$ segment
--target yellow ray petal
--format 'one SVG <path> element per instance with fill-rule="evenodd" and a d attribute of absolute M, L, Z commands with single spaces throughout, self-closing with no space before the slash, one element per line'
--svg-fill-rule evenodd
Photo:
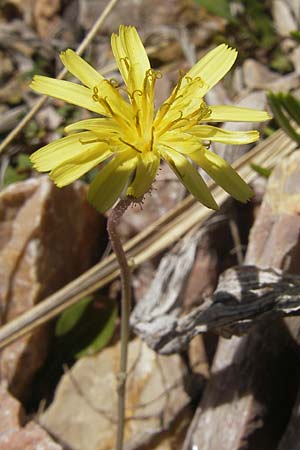
<path fill-rule="evenodd" d="M 104 79 L 97 86 L 99 102 L 101 104 L 104 100 L 104 104 L 108 105 L 106 111 L 106 115 L 114 118 L 117 120 L 120 116 L 124 122 L 127 123 L 131 121 L 133 117 L 133 113 L 132 109 L 130 105 L 121 95 L 116 87 L 112 86 L 108 80 Z"/>
<path fill-rule="evenodd" d="M 130 84 L 128 79 L 129 75 L 129 61 L 127 58 L 127 54 L 124 48 L 123 47 L 120 36 L 114 33 L 113 33 L 111 37 L 111 45 L 114 56 L 118 66 L 119 70 L 126 85 L 127 86 Z"/>
<path fill-rule="evenodd" d="M 185 116 L 192 113 L 199 108 L 202 99 L 209 89 L 211 89 L 217 82 L 223 78 L 230 69 L 236 60 L 237 54 L 236 50 L 231 48 L 224 44 L 221 44 L 201 58 L 189 72 L 179 81 L 179 85 L 175 87 L 171 95 L 165 103 L 171 103 L 175 92 L 177 92 L 175 101 L 167 114 L 168 118 L 172 116 L 172 111 L 182 111 L 183 115 Z"/>
<path fill-rule="evenodd" d="M 166 133 L 162 135 L 159 141 L 160 144 L 167 147 L 171 147 L 171 149 L 175 150 L 180 153 L 187 154 L 197 151 L 203 147 L 202 143 L 200 139 L 196 135 L 196 137 L 192 135 L 187 132 L 186 133 L 182 132 L 175 130 L 177 131 L 171 131 Z"/>
<path fill-rule="evenodd" d="M 222 158 L 209 150 L 205 150 L 204 152 L 195 152 L 189 155 L 189 157 L 208 173 L 209 176 L 220 186 L 233 197 L 241 202 L 245 202 L 253 196 L 253 191 L 230 165 Z"/>
<path fill-rule="evenodd" d="M 228 121 L 241 122 L 245 121 L 252 122 L 260 122 L 265 121 L 271 119 L 271 116 L 265 111 L 258 110 L 254 109 L 235 106 L 210 106 L 210 112 L 209 116 L 202 121 L 209 122 L 224 122 Z"/>
<path fill-rule="evenodd" d="M 194 79 L 177 91 L 178 87 L 175 87 L 173 91 L 169 97 L 160 108 L 157 113 L 156 122 L 160 122 L 160 128 L 163 127 L 165 122 L 172 122 L 177 120 L 180 115 L 186 117 L 198 110 L 200 115 L 200 109 L 203 109 L 203 115 L 208 109 L 202 98 L 207 89 L 204 87 L 204 83 L 199 79 Z M 167 113 L 164 114 L 164 110 L 168 109 Z M 163 121 L 160 119 L 164 115 Z"/>
<path fill-rule="evenodd" d="M 103 132 L 107 134 L 111 132 L 114 133 L 119 131 L 119 127 L 116 122 L 108 118 L 94 118 L 90 119 L 86 119 L 76 122 L 65 127 L 64 130 L 67 133 L 80 130 L 85 130 L 94 131 L 99 133 Z"/>
<path fill-rule="evenodd" d="M 112 155 L 112 151 L 108 150 L 106 145 L 98 144 L 91 147 L 84 152 L 69 159 L 65 161 L 50 172 L 50 177 L 58 187 L 62 187 L 67 185 L 78 179 L 83 175 L 96 166 L 101 162 L 105 160 Z"/>
<path fill-rule="evenodd" d="M 207 125 L 196 125 L 189 130 L 189 133 L 202 139 L 214 142 L 221 142 L 227 144 L 246 144 L 254 142 L 259 139 L 259 132 L 255 130 L 251 131 L 231 131 L 216 127 Z"/>
<path fill-rule="evenodd" d="M 100 73 L 99 73 L 89 64 L 72 50 L 68 49 L 64 52 L 60 52 L 60 58 L 62 62 L 69 72 L 77 78 L 85 85 L 92 89 L 95 86 L 103 80 L 103 78 Z"/>
<path fill-rule="evenodd" d="M 91 147 L 95 147 L 95 140 L 96 136 L 90 132 L 84 132 L 80 133 L 77 133 L 54 141 L 34 152 L 30 157 L 30 159 L 35 169 L 42 172 L 52 170 L 67 160 L 87 151 Z M 87 142 L 92 141 L 90 144 Z"/>
<path fill-rule="evenodd" d="M 160 162 L 160 158 L 155 153 L 151 152 L 147 152 L 139 157 L 137 163 L 136 171 L 134 179 L 128 188 L 126 194 L 127 196 L 131 196 L 137 198 L 142 197 L 150 188 L 152 183 L 155 178 Z"/>
<path fill-rule="evenodd" d="M 136 166 L 136 158 L 133 158 L 126 160 L 123 155 L 114 158 L 113 160 L 109 161 L 105 167 L 101 168 L 99 172 L 89 187 L 88 195 L 88 199 L 93 206 L 100 212 L 104 212 L 111 208 L 120 196 L 128 183 L 130 177 Z"/>
<path fill-rule="evenodd" d="M 92 92 L 89 88 L 67 81 L 54 79 L 47 77 L 36 75 L 30 85 L 30 87 L 36 92 L 50 96 L 87 109 L 96 113 L 106 115 L 105 109 L 97 102 L 92 99 Z"/>
<path fill-rule="evenodd" d="M 113 34 L 111 41 L 112 49 L 118 65 L 119 69 L 128 88 L 131 93 L 136 90 L 142 90 L 146 71 L 151 68 L 148 57 L 142 42 L 135 28 L 131 26 L 125 26 L 121 25 L 119 29 L 119 35 Z"/>
<path fill-rule="evenodd" d="M 237 55 L 237 51 L 234 49 L 229 47 L 225 44 L 222 44 L 205 54 L 191 69 L 186 75 L 185 79 L 199 77 L 206 83 L 200 95 L 203 95 L 224 77 L 233 65 L 236 59 Z M 184 81 L 183 86 L 186 85 Z M 199 95 L 196 92 L 195 95 Z"/>
<path fill-rule="evenodd" d="M 162 157 L 167 161 L 171 168 L 192 195 L 202 203 L 209 208 L 214 209 L 218 209 L 218 206 L 206 184 L 198 172 L 188 161 L 184 156 L 177 152 L 168 148 L 161 150 Z"/>

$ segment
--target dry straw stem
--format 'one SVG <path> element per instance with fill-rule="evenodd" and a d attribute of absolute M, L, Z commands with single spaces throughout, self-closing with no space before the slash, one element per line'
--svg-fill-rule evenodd
<path fill-rule="evenodd" d="M 42 107 L 46 102 L 48 98 L 45 94 L 37 102 L 31 110 L 26 115 L 20 122 L 16 128 L 14 128 L 2 142 L 0 145 L 0 153 L 4 151 L 4 150 L 16 137 L 30 121 Z M 77 49 L 76 54 L 81 55 L 92 41 L 102 25 L 104 21 L 118 1 L 119 0 L 110 0 L 106 7 L 101 14 L 91 29 Z M 63 79 L 67 73 L 67 71 L 65 68 L 58 74 L 57 79 Z"/>
<path fill-rule="evenodd" d="M 50 296 L 27 312 L 0 328 L 0 349 L 18 338 L 26 334 L 53 318 L 83 297 L 88 295 L 107 284 L 119 276 L 118 264 L 113 254 L 104 259 L 66 286 Z M 203 223 L 214 212 L 203 206 L 191 196 L 188 197 L 132 239 L 127 242 L 124 247 L 128 258 L 134 258 L 135 267 L 153 257 L 171 245 L 179 239 L 188 231 L 196 225 Z M 243 178 L 250 183 L 256 178 L 256 174 L 249 165 L 250 161 L 267 168 L 272 167 L 296 148 L 296 143 L 279 130 L 233 164 Z M 210 187 L 217 202 L 221 204 L 228 198 L 228 194 L 211 182 Z"/>

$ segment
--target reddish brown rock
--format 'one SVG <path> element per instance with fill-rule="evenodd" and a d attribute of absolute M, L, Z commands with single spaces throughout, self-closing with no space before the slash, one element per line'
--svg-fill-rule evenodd
<path fill-rule="evenodd" d="M 95 262 L 98 250 L 101 217 L 86 203 L 86 190 L 84 184 L 78 183 L 63 189 L 57 189 L 46 176 L 8 186 L 0 195 L 0 303 L 2 323 L 6 323 L 30 308 L 41 300 L 61 287 L 84 271 Z M 41 367 L 47 353 L 48 339 L 48 327 L 42 327 L 32 334 L 19 340 L 5 349 L 0 356 L 1 377 L 9 386 L 14 395 L 23 397 L 36 370 Z"/>
<path fill-rule="evenodd" d="M 27 427 L 17 429 L 10 432 L 5 432 L 0 438 L 0 450 L 35 450 L 39 449 L 46 450 L 62 450 L 61 446 L 53 441 L 48 435 L 40 426 L 33 422 L 31 422 L 25 426 Z"/>
<path fill-rule="evenodd" d="M 24 415 L 21 404 L 14 398 L 8 393 L 4 386 L 0 385 L 0 402 L 1 406 L 0 411 L 0 439 L 3 433 L 9 433 L 13 430 L 19 428 L 20 420 L 22 420 Z"/>
<path fill-rule="evenodd" d="M 62 450 L 61 446 L 53 442 L 46 432 L 37 424 L 33 422 L 29 422 L 23 429 L 21 426 L 25 419 L 21 404 L 7 392 L 3 386 L 0 386 L 0 401 L 1 405 L 0 412 L 0 450 L 35 450 L 39 449 L 44 450 Z"/>

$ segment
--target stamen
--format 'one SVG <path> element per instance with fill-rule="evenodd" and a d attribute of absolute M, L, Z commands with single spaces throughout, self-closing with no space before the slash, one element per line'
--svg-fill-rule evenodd
<path fill-rule="evenodd" d="M 141 124 L 139 116 L 141 112 L 139 109 L 135 115 L 135 123 L 138 134 L 141 138 L 142 135 Z"/>
<path fill-rule="evenodd" d="M 202 141 L 203 146 L 208 150 L 210 149 L 211 145 L 211 141 Z"/>
<path fill-rule="evenodd" d="M 187 120 L 187 119 L 183 117 L 183 112 L 181 111 L 179 111 L 180 115 L 179 118 L 176 119 L 167 123 L 167 125 L 161 130 L 159 130 L 158 135 L 159 136 L 160 136 L 168 130 L 173 128 L 175 124 L 183 120 Z"/>
<path fill-rule="evenodd" d="M 127 142 L 121 138 L 119 138 L 120 141 L 126 145 L 130 147 L 139 153 L 141 153 L 143 152 L 138 149 L 133 145 Z"/>
<path fill-rule="evenodd" d="M 141 97 L 143 96 L 143 92 L 141 90 L 137 89 L 132 92 L 133 93 L 128 93 L 129 98 L 133 108 L 134 113 L 135 112 L 137 112 L 138 108 L 138 107 L 137 101 L 135 97 L 137 94 L 140 98 Z"/>
<path fill-rule="evenodd" d="M 109 104 L 107 100 L 107 97 L 103 98 L 99 97 L 98 100 L 99 103 L 110 113 L 112 117 L 115 117 L 116 115 Z"/>
<path fill-rule="evenodd" d="M 95 86 L 94 88 L 93 86 L 93 91 L 92 100 L 94 100 L 96 102 L 100 101 L 99 100 L 98 92 L 99 92 L 98 88 Z"/>
<path fill-rule="evenodd" d="M 194 79 L 195 82 L 200 82 L 200 87 L 203 87 L 205 84 L 204 80 L 199 76 L 198 76 L 195 78 Z"/>
<path fill-rule="evenodd" d="M 154 135 L 154 126 L 152 126 L 151 130 L 151 134 L 150 147 L 150 151 L 154 150 L 153 149 Z"/>
<path fill-rule="evenodd" d="M 182 83 L 183 77 L 181 76 L 178 81 L 178 82 L 170 96 L 168 100 L 170 100 L 168 102 L 164 102 L 159 109 L 156 117 L 155 124 L 156 126 L 160 123 L 167 113 L 171 107 L 174 102 L 180 98 L 181 98 L 181 95 L 177 97 L 177 94 L 180 88 Z"/>
<path fill-rule="evenodd" d="M 114 78 L 110 78 L 109 81 L 110 85 L 114 88 L 118 88 L 119 86 L 119 82 Z"/>
<path fill-rule="evenodd" d="M 146 74 L 145 72 L 146 77 L 151 78 L 156 78 L 156 72 L 151 68 L 149 69 L 147 69 Z"/>
<path fill-rule="evenodd" d="M 103 142 L 101 141 L 97 138 L 91 139 L 89 140 L 85 140 L 81 138 L 80 137 L 79 142 L 84 145 L 87 144 L 99 142 Z M 108 143 L 107 140 L 106 142 Z"/>
<path fill-rule="evenodd" d="M 130 61 L 128 57 L 122 57 L 121 59 L 120 57 L 120 62 L 123 62 L 127 70 L 129 71 L 130 67 Z"/>
<path fill-rule="evenodd" d="M 187 119 L 191 120 L 191 119 L 195 118 L 199 121 L 201 120 L 208 119 L 211 113 L 211 109 L 208 107 L 204 101 L 203 100 L 199 108 L 194 111 L 194 112 L 187 116 Z"/>
<path fill-rule="evenodd" d="M 134 100 L 134 96 L 137 95 L 141 97 L 143 94 L 143 92 L 141 90 L 137 89 L 135 90 L 130 94 L 128 95 L 130 95 L 130 99 L 133 100 Z"/>
<path fill-rule="evenodd" d="M 209 119 L 210 115 L 212 114 L 212 110 L 210 108 L 206 106 L 206 111 L 204 111 L 201 119 L 203 120 L 205 119 Z"/>

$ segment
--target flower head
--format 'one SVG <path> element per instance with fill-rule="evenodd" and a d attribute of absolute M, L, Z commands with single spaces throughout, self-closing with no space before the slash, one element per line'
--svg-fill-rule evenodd
<path fill-rule="evenodd" d="M 259 136 L 257 131 L 237 132 L 223 130 L 207 123 L 230 121 L 263 121 L 269 118 L 267 112 L 231 106 L 207 106 L 203 97 L 231 68 L 237 56 L 237 52 L 223 44 L 208 53 L 186 74 L 181 76 L 169 98 L 155 112 L 154 105 L 154 86 L 161 74 L 151 69 L 148 57 L 135 27 L 121 26 L 118 34 L 113 34 L 111 40 L 114 55 L 125 84 L 126 100 L 115 81 L 106 79 L 72 50 L 68 50 L 60 55 L 62 62 L 69 71 L 81 81 L 82 85 L 41 76 L 35 76 L 31 84 L 33 90 L 85 108 L 102 116 L 80 121 L 66 127 L 67 136 L 48 144 L 32 154 L 31 160 L 38 171 L 50 171 L 50 176 L 57 186 L 62 187 L 74 181 L 100 163 L 105 162 L 90 185 L 88 196 L 91 203 L 101 212 L 109 209 L 126 188 L 126 195 L 138 199 L 148 191 L 156 176 L 161 159 L 165 160 L 189 191 L 203 204 L 214 209 L 218 207 L 208 188 L 193 163 L 204 169 L 218 184 L 235 198 L 245 203 L 251 196 L 253 192 L 228 163 L 209 149 L 207 143 L 214 141 L 233 144 L 244 144 L 256 141 Z"/>

